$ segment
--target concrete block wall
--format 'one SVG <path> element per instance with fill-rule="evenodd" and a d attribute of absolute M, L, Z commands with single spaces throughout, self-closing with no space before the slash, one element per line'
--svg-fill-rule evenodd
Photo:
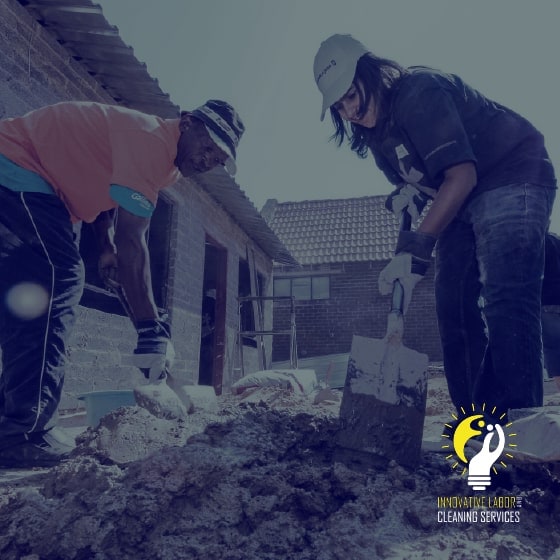
<path fill-rule="evenodd" d="M 386 334 L 387 318 L 390 307 L 390 296 L 384 297 L 379 294 L 377 284 L 378 275 L 387 262 L 357 262 L 345 264 L 330 273 L 330 298 L 325 300 L 296 301 L 296 318 L 298 357 L 302 358 L 349 352 L 353 334 L 380 339 Z M 433 266 L 424 279 L 415 287 L 414 296 L 405 319 L 404 345 L 427 354 L 432 361 L 440 361 L 442 357 L 435 310 Z M 289 338 L 285 336 L 277 336 L 274 342 L 273 357 L 276 362 L 289 359 Z M 289 306 L 284 303 L 274 305 L 274 324 L 277 329 L 285 328 L 289 323 Z"/>
<path fill-rule="evenodd" d="M 201 188 L 186 181 L 182 181 L 165 192 L 174 203 L 171 239 L 171 257 L 168 295 L 177 356 L 175 374 L 188 383 L 197 383 L 205 235 L 211 235 L 228 250 L 228 291 L 224 385 L 228 385 L 234 375 L 235 335 L 237 324 L 237 304 L 238 258 L 244 256 L 248 239 L 239 227 Z M 65 49 L 14 0 L 1 0 L 0 5 L 0 118 L 18 116 L 40 106 L 66 100 L 85 100 L 114 103 L 104 90 Z M 75 398 L 81 393 L 96 390 L 132 388 L 140 378 L 139 372 L 128 364 L 137 337 L 129 319 L 80 306 L 68 350 L 68 364 L 61 409 L 83 408 L 83 403 Z M 273 263 L 257 248 L 257 267 L 261 273 L 270 276 Z"/>

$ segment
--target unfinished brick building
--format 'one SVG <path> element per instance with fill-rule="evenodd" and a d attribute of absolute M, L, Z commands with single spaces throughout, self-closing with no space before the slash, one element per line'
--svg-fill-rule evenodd
<path fill-rule="evenodd" d="M 177 357 L 174 374 L 187 383 L 212 385 L 218 393 L 231 384 L 238 372 L 237 355 L 238 297 L 258 288 L 265 296 L 270 289 L 273 261 L 292 262 L 291 257 L 238 185 L 223 170 L 215 170 L 194 181 L 182 180 L 162 193 L 150 230 L 150 244 L 156 303 L 170 314 Z M 88 0 L 39 0 L 33 1 L 1 0 L 0 9 L 0 118 L 18 116 L 40 106 L 66 100 L 103 102 L 122 105 L 166 118 L 177 118 L 179 110 L 135 57 L 131 47 L 123 43 L 116 28 L 107 22 L 99 6 Z M 117 302 L 102 286 L 96 276 L 96 256 L 91 232 L 85 224 L 81 229 L 81 249 L 87 269 L 86 287 L 71 345 L 62 408 L 73 408 L 82 405 L 75 397 L 82 392 L 103 389 L 129 389 L 137 372 L 126 364 L 126 357 L 134 348 L 136 333 Z M 206 294 L 212 294 L 215 307 L 215 328 L 209 367 L 203 372 L 200 365 L 202 306 Z M 249 346 L 245 354 L 247 371 L 258 367 L 253 348 Z M 271 305 L 264 309 L 264 323 L 271 323 Z"/>
<path fill-rule="evenodd" d="M 353 334 L 381 339 L 385 335 L 387 315 L 390 307 L 390 298 L 381 296 L 377 287 L 378 274 L 391 258 L 396 245 L 398 226 L 396 219 L 384 207 L 385 196 L 279 203 L 275 200 L 268 200 L 261 212 L 268 223 L 301 266 L 274 266 L 274 294 L 295 296 L 298 355 L 301 359 L 349 352 Z M 434 266 L 417 286 L 405 322 L 405 345 L 427 354 L 432 361 L 442 360 L 435 310 L 434 287 Z M 273 342 L 273 361 L 280 362 L 288 359 L 288 339 L 278 336 Z M 275 303 L 274 324 L 278 331 L 287 324 L 289 308 L 286 303 Z"/>

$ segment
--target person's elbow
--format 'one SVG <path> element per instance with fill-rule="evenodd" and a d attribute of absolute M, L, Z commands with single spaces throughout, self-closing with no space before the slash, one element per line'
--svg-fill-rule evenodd
<path fill-rule="evenodd" d="M 466 197 L 476 187 L 478 179 L 477 178 L 477 172 L 475 164 L 471 161 L 467 161 L 453 166 L 449 168 L 445 171 L 445 182 L 455 185 L 456 189 L 458 187 Z"/>

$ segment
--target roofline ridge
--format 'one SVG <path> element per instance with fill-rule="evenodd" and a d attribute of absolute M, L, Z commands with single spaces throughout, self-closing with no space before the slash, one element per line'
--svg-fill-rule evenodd
<path fill-rule="evenodd" d="M 371 199 L 386 198 L 387 195 L 383 194 L 381 195 L 366 195 L 353 197 L 333 198 L 309 199 L 298 201 L 290 201 L 278 202 L 276 199 L 277 206 L 280 206 L 290 204 L 301 204 L 310 203 L 317 204 L 323 202 L 344 202 L 358 200 Z"/>

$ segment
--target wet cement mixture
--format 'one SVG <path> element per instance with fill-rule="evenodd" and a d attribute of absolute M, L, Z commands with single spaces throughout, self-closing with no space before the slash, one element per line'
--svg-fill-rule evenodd
<path fill-rule="evenodd" d="M 479 508 L 477 520 L 463 521 L 451 518 L 466 511 L 456 505 L 447 507 L 447 520 L 438 519 L 438 498 L 475 496 L 441 451 L 423 450 L 421 467 L 411 471 L 394 464 L 377 468 L 345 462 L 332 442 L 338 426 L 339 393 L 333 392 L 334 398 L 314 405 L 309 398 L 275 390 L 260 390 L 250 395 L 220 397 L 217 413 L 197 411 L 183 421 L 158 420 L 139 407 L 122 408 L 104 417 L 97 429 L 89 428 L 78 437 L 74 458 L 52 469 L 37 469 L 26 476 L 0 483 L 0 559 L 5 560 L 219 559 L 224 560 L 398 560 L 442 559 L 465 560 L 560 560 L 560 484 L 555 463 L 509 465 L 488 491 L 476 494 L 501 505 L 514 498 L 516 506 L 496 507 L 494 517 L 483 518 L 484 508 Z M 430 379 L 425 432 L 437 437 L 452 411 L 443 379 Z"/>

